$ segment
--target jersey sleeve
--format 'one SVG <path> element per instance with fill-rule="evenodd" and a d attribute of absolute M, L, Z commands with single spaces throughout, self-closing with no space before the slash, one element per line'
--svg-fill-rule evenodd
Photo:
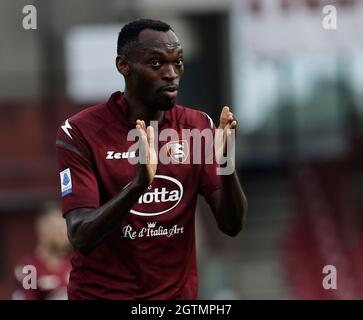
<path fill-rule="evenodd" d="M 95 208 L 99 206 L 99 192 L 97 180 L 93 163 L 91 156 L 90 148 L 76 126 L 67 120 L 60 128 L 57 134 L 56 145 L 57 165 L 59 174 L 62 209 L 64 215 L 71 210 L 76 208 L 85 207 Z"/>
<path fill-rule="evenodd" d="M 214 141 L 207 141 L 204 143 L 212 143 L 213 145 L 209 150 L 213 150 L 211 154 L 205 154 L 200 175 L 198 192 L 209 202 L 209 196 L 215 191 L 221 188 L 221 180 L 219 175 L 217 175 L 217 171 L 218 165 L 215 158 L 214 150 Z M 211 129 L 213 133 L 213 138 L 215 133 L 215 126 L 211 118 L 207 114 L 203 113 L 202 115 L 203 119 L 203 127 Z M 210 161 L 206 161 L 207 159 L 211 159 Z M 209 148 L 204 148 L 207 150 Z"/>

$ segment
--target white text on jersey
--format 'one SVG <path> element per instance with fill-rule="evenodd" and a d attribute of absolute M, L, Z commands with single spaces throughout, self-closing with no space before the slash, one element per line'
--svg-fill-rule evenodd
<path fill-rule="evenodd" d="M 119 152 L 111 151 L 107 151 L 106 159 L 110 160 L 115 159 L 121 159 L 134 158 L 135 156 L 135 151 L 125 152 Z"/>

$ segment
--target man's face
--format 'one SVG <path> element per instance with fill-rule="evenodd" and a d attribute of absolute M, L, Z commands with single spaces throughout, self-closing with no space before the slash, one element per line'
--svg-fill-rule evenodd
<path fill-rule="evenodd" d="M 62 212 L 58 209 L 53 209 L 44 216 L 39 219 L 37 226 L 38 240 L 40 244 L 47 248 L 50 253 L 57 256 L 66 256 L 70 249 L 70 244 L 67 235 L 67 229 L 65 221 L 62 217 Z"/>
<path fill-rule="evenodd" d="M 146 29 L 139 34 L 138 41 L 130 50 L 128 56 L 128 60 L 130 71 L 127 80 L 128 90 L 133 90 L 132 94 L 137 95 L 140 100 L 146 105 L 156 110 L 170 110 L 175 104 L 178 92 L 179 82 L 184 70 L 182 49 L 178 39 L 173 31 L 162 32 Z"/>

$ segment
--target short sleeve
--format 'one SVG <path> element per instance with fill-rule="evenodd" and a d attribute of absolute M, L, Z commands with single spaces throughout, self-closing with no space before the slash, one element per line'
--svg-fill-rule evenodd
<path fill-rule="evenodd" d="M 214 141 L 210 141 L 213 145 L 211 149 L 214 154 L 204 155 L 204 160 L 202 164 L 202 168 L 200 174 L 199 185 L 198 192 L 206 198 L 207 202 L 209 202 L 208 199 L 209 195 L 215 191 L 221 188 L 221 181 L 220 177 L 217 172 L 218 165 L 215 158 L 214 149 Z M 210 128 L 213 132 L 213 138 L 215 131 L 215 126 L 211 118 L 206 114 L 202 112 L 203 122 L 203 128 Z M 206 159 L 213 159 L 210 161 L 206 161 Z"/>
<path fill-rule="evenodd" d="M 99 206 L 99 197 L 98 184 L 92 160 L 90 158 L 90 152 L 78 131 L 74 125 L 72 125 L 72 130 L 68 130 L 64 125 L 58 130 L 56 144 L 57 165 L 59 174 L 61 199 L 63 215 L 73 209 L 83 207 L 93 207 L 95 208 Z M 71 126 L 67 119 L 68 126 Z"/>

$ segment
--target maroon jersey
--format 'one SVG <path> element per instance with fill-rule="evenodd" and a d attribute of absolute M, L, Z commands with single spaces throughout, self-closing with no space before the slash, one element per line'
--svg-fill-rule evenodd
<path fill-rule="evenodd" d="M 59 265 L 56 269 L 50 269 L 35 253 L 28 256 L 20 263 L 15 267 L 14 271 L 17 282 L 17 288 L 13 295 L 13 300 L 67 300 L 67 287 L 71 266 L 68 258 L 64 258 L 64 262 Z M 23 268 L 27 266 L 31 266 L 35 268 L 36 272 L 36 288 L 24 288 L 23 281 L 25 276 L 29 274 L 27 270 Z"/>
<path fill-rule="evenodd" d="M 187 140 L 182 140 L 182 129 L 214 129 L 213 123 L 205 113 L 178 105 L 166 112 L 158 127 L 159 134 L 165 128 L 175 129 L 179 136 L 159 143 L 158 149 L 164 148 L 175 162 L 167 164 L 158 163 L 156 175 L 153 181 L 117 229 L 112 233 L 87 256 L 75 251 L 72 260 L 72 270 L 68 287 L 69 299 L 91 299 L 95 298 L 116 299 L 196 299 L 198 295 L 198 280 L 195 243 L 195 211 L 197 195 L 201 194 L 208 200 L 209 195 L 220 188 L 220 180 L 216 172 L 216 164 L 203 164 L 204 153 L 202 148 L 202 163 L 197 165 L 185 160 L 193 155 L 193 148 Z M 136 126 L 127 121 L 127 104 L 121 92 L 115 92 L 107 102 L 88 108 L 66 120 L 59 130 L 57 137 L 57 150 L 58 168 L 60 173 L 63 214 L 80 207 L 97 208 L 112 198 L 131 182 L 136 173 L 136 165 L 129 162 L 136 154 L 128 148 L 136 142 L 127 140 L 128 131 Z"/>

